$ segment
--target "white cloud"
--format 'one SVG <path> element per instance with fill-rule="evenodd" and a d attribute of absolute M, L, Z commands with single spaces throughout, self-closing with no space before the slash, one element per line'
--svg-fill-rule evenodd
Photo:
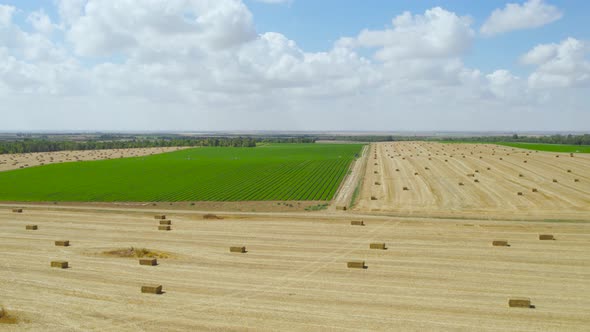
<path fill-rule="evenodd" d="M 529 0 L 522 5 L 515 3 L 509 3 L 502 9 L 498 9 L 494 10 L 481 27 L 480 31 L 483 35 L 490 36 L 516 30 L 536 28 L 550 23 L 560 19 L 563 15 L 561 11 L 554 6 L 547 4 L 542 0 Z"/>
<path fill-rule="evenodd" d="M 12 16 L 14 13 L 16 8 L 12 6 L 4 5 L 0 4 L 0 26 L 6 26 L 12 23 Z"/>
<path fill-rule="evenodd" d="M 590 43 L 573 38 L 568 38 L 557 44 L 548 44 L 538 45 L 520 58 L 523 63 L 537 66 L 534 71 L 528 78 L 530 88 L 552 88 L 559 87 L 564 88 L 571 87 L 588 86 L 590 83 L 590 61 L 588 58 L 590 54 Z"/>
<path fill-rule="evenodd" d="M 54 26 L 51 21 L 49 17 L 43 10 L 39 10 L 31 13 L 27 18 L 27 20 L 33 27 L 37 31 L 43 34 L 51 34 L 54 28 Z"/>
<path fill-rule="evenodd" d="M 71 25 L 67 32 L 68 40 L 74 45 L 77 54 L 83 56 L 107 56 L 120 53 L 127 53 L 144 49 L 154 52 L 175 53 L 187 52 L 194 48 L 204 48 L 221 49 L 235 46 L 255 38 L 256 34 L 252 20 L 252 15 L 240 0 L 172 0 L 168 1 L 152 0 L 142 2 L 143 6 L 138 6 L 135 0 L 106 1 L 96 0 L 87 0 L 81 14 L 73 20 L 74 15 L 70 14 Z"/>
<path fill-rule="evenodd" d="M 511 118 L 523 112 L 535 112 L 535 120 L 522 125 L 530 126 L 555 125 L 550 110 L 567 96 L 568 110 L 577 110 L 587 103 L 585 91 L 563 90 L 560 94 L 550 95 L 543 87 L 550 81 L 561 86 L 583 87 L 587 49 L 574 40 L 557 44 L 539 45 L 520 60 L 534 66 L 534 74 L 527 79 L 518 77 L 506 70 L 485 73 L 465 65 L 463 58 L 471 49 L 474 36 L 471 19 L 437 7 L 420 14 L 404 13 L 393 18 L 391 25 L 381 30 L 364 30 L 352 37 L 343 37 L 325 52 L 308 52 L 287 36 L 276 32 L 256 32 L 250 10 L 240 0 L 144 0 L 141 6 L 134 0 L 55 0 L 59 17 L 54 23 L 42 11 L 27 13 L 34 31 L 12 22 L 14 7 L 0 6 L 0 117 L 5 129 L 28 129 L 195 130 L 268 129 L 327 130 L 367 129 L 380 130 L 411 129 L 416 130 L 497 129 L 502 128 L 501 117 Z M 590 118 L 579 113 L 580 120 Z M 368 50 L 373 56 L 363 56 Z"/>
<path fill-rule="evenodd" d="M 423 15 L 413 15 L 409 12 L 405 12 L 392 20 L 392 27 L 384 30 L 364 30 L 355 38 L 348 38 L 342 39 L 338 42 L 343 46 L 378 48 L 375 57 L 381 61 L 385 61 L 408 58 L 426 58 L 451 57 L 460 55 L 468 49 L 471 45 L 474 33 L 471 27 L 471 19 L 465 16 L 461 17 L 439 7 L 426 10 Z"/>

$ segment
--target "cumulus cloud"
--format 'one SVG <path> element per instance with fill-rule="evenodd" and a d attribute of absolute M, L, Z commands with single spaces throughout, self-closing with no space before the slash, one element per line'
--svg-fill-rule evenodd
<path fill-rule="evenodd" d="M 561 18 L 563 14 L 557 7 L 547 4 L 542 0 L 530 0 L 521 5 L 516 3 L 509 3 L 502 9 L 498 9 L 494 10 L 481 27 L 480 32 L 484 35 L 491 36 L 516 30 L 536 28 L 553 22 Z"/>
<path fill-rule="evenodd" d="M 207 48 L 220 49 L 235 46 L 255 38 L 256 34 L 252 20 L 252 15 L 241 1 L 235 0 L 172 0 L 168 1 L 152 0 L 142 2 L 143 6 L 138 6 L 135 0 L 106 1 L 88 0 L 77 16 L 80 3 L 70 1 L 61 2 L 70 25 L 67 31 L 67 38 L 74 46 L 77 54 L 83 56 L 108 56 L 114 54 L 131 52 L 135 50 L 148 49 L 154 51 L 181 53 L 191 48 Z"/>
<path fill-rule="evenodd" d="M 308 52 L 287 36 L 277 32 L 256 31 L 252 13 L 241 0 L 145 0 L 140 7 L 135 0 L 55 0 L 58 17 L 53 21 L 41 10 L 25 14 L 32 29 L 13 23 L 14 7 L 0 5 L 0 96 L 3 100 L 0 117 L 14 129 L 157 129 L 193 130 L 270 129 L 324 130 L 366 129 L 381 130 L 404 129 L 497 129 L 502 113 L 513 118 L 512 112 L 530 111 L 524 102 L 542 103 L 548 82 L 564 82 L 559 86 L 583 86 L 587 65 L 585 43 L 575 40 L 555 44 L 539 45 L 521 58 L 522 63 L 534 66 L 534 73 L 527 80 L 502 69 L 486 73 L 466 65 L 462 59 L 472 46 L 474 35 L 471 19 L 438 7 L 416 14 L 407 12 L 393 18 L 390 25 L 381 30 L 363 30 L 352 36 L 340 38 L 331 48 L 321 52 Z M 568 96 L 573 106 L 586 103 L 582 93 Z M 548 118 L 550 114 L 539 115 L 541 107 L 536 107 L 538 122 Z"/>
<path fill-rule="evenodd" d="M 47 14 L 43 10 L 39 10 L 31 13 L 27 18 L 27 20 L 33 27 L 37 31 L 43 34 L 51 34 L 54 28 L 54 24 L 52 24 L 51 20 Z"/>
<path fill-rule="evenodd" d="M 568 38 L 557 44 L 543 44 L 537 46 L 520 58 L 522 63 L 532 65 L 536 65 L 535 71 L 529 77 L 529 86 L 533 88 L 573 87 L 586 86 L 590 83 L 590 62 L 589 58 L 590 52 L 590 43 L 573 38 Z"/>
<path fill-rule="evenodd" d="M 345 38 L 340 40 L 339 44 L 344 46 L 378 48 L 375 57 L 382 61 L 394 60 L 406 58 L 432 58 L 457 56 L 461 54 L 471 46 L 474 33 L 471 27 L 472 20 L 468 17 L 462 17 L 438 7 L 427 10 L 422 14 L 413 15 L 409 12 L 405 12 L 392 20 L 392 27 L 382 30 L 363 30 L 356 38 Z"/>
<path fill-rule="evenodd" d="M 6 5 L 1 5 L 0 3 L 0 26 L 5 26 L 9 25 L 12 21 L 12 16 L 15 11 L 15 7 Z"/>

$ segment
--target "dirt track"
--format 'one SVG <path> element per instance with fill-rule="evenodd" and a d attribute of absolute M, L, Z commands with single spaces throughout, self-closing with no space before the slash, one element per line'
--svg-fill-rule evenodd
<path fill-rule="evenodd" d="M 163 153 L 183 149 L 183 147 L 163 147 L 159 148 L 146 148 L 124 149 L 87 150 L 83 151 L 64 151 L 52 152 L 32 153 L 12 154 L 0 155 L 0 171 L 3 171 L 22 168 L 51 164 L 69 162 L 97 160 L 134 157 Z"/>
<path fill-rule="evenodd" d="M 0 325 L 1 330 L 122 331 L 246 330 L 355 330 L 415 330 L 488 330 L 493 331 L 586 330 L 590 323 L 590 260 L 590 223 L 488 222 L 370 217 L 365 219 L 366 226 L 350 226 L 351 216 L 275 214 L 272 218 L 267 214 L 232 215 L 223 220 L 203 220 L 199 213 L 175 211 L 168 216 L 173 223 L 171 232 L 157 231 L 153 213 L 130 211 L 25 208 L 24 214 L 15 214 L 3 206 L 0 211 L 0 302 L 11 316 L 19 320 L 18 325 Z M 135 259 L 103 257 L 99 252 L 128 246 L 144 247 L 173 253 L 175 258 L 161 260 L 157 267 L 140 266 Z M 530 296 L 535 309 L 508 308 L 507 301 L 510 296 Z M 165 295 L 140 294 L 140 286 L 146 283 L 163 284 Z M 368 270 L 346 269 L 346 261 L 366 260 Z M 68 260 L 72 268 L 63 270 L 48 267 L 52 259 Z M 246 245 L 247 254 L 229 254 L 230 245 Z M 387 242 L 388 250 L 368 250 L 370 242 Z M 507 239 L 512 247 L 491 247 L 491 240 Z M 538 241 L 538 233 L 555 234 L 557 241 Z M 53 240 L 71 240 L 71 247 L 54 247 Z M 25 224 L 38 224 L 39 231 L 25 231 Z"/>
<path fill-rule="evenodd" d="M 398 142 L 372 144 L 361 197 L 356 207 L 357 211 L 392 212 L 404 214 L 490 218 L 519 216 L 524 218 L 575 219 L 590 220 L 590 154 L 575 154 L 540 152 L 493 145 L 477 144 L 445 144 L 426 142 Z"/>

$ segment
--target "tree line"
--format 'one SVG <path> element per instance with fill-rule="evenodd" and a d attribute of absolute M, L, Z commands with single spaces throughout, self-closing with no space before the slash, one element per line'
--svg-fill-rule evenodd
<path fill-rule="evenodd" d="M 466 142 L 497 143 L 501 142 L 518 143 L 531 143 L 554 144 L 579 145 L 590 145 L 590 134 L 576 135 L 561 135 L 539 136 L 520 136 L 516 134 L 509 136 L 488 136 L 466 137 L 439 138 L 435 140 Z"/>

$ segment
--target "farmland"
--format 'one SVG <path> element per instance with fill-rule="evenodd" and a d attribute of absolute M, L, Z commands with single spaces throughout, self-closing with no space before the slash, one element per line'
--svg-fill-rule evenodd
<path fill-rule="evenodd" d="M 371 146 L 369 165 L 366 170 L 363 188 L 357 209 L 362 211 L 393 212 L 402 214 L 425 215 L 467 216 L 481 218 L 497 218 L 517 215 L 522 218 L 538 218 L 557 219 L 564 218 L 590 220 L 590 155 L 533 151 L 491 144 L 446 144 L 427 142 L 396 142 L 375 144 Z"/>
<path fill-rule="evenodd" d="M 121 159 L 71 162 L 0 172 L 0 201 L 77 202 L 116 202 L 241 201 L 310 200 L 331 200 L 347 172 L 350 164 L 361 149 L 361 145 L 349 144 L 269 144 L 254 148 L 196 148 L 155 155 Z"/>
<path fill-rule="evenodd" d="M 0 303 L 16 324 L 0 324 L 1 331 L 101 331 L 107 329 L 116 331 L 427 331 L 587 331 L 589 325 L 590 291 L 588 253 L 590 249 L 590 224 L 505 221 L 483 221 L 409 218 L 365 217 L 365 226 L 350 226 L 350 219 L 359 216 L 318 214 L 221 214 L 222 220 L 206 220 L 196 212 L 164 211 L 173 224 L 170 232 L 158 231 L 153 215 L 158 212 L 61 207 L 25 208 L 22 214 L 12 213 L 6 204 L 0 208 Z M 170 258 L 158 259 L 158 266 L 141 266 L 135 258 L 114 257 L 103 253 L 131 247 L 166 253 Z M 508 308 L 508 297 L 528 296 L 536 309 Z M 163 285 L 163 295 L 141 294 L 140 287 L 146 284 Z M 51 260 L 67 260 L 71 268 L 62 270 L 50 267 Z M 349 260 L 364 260 L 368 269 L 347 269 Z M 388 250 L 371 250 L 368 245 L 374 242 L 386 242 Z M 492 247 L 491 242 L 496 239 L 507 240 L 512 247 Z M 229 253 L 229 246 L 247 247 L 247 253 Z M 538 234 L 554 234 L 556 241 L 539 241 Z M 70 247 L 55 247 L 54 240 L 70 240 Z M 26 224 L 39 225 L 36 231 L 25 231 Z"/>
<path fill-rule="evenodd" d="M 497 144 L 506 146 L 519 148 L 533 150 L 554 152 L 573 153 L 590 153 L 590 146 L 586 145 L 575 145 L 553 144 L 527 143 L 497 143 Z"/>

